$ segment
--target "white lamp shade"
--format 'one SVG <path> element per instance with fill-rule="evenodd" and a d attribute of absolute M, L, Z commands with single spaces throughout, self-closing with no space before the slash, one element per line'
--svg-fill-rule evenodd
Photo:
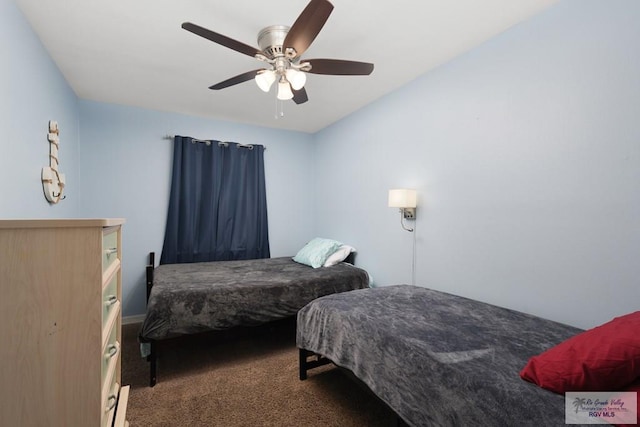
<path fill-rule="evenodd" d="M 291 86 L 294 90 L 299 90 L 303 88 L 306 82 L 306 73 L 290 68 L 286 72 L 286 79 L 290 82 Z"/>
<path fill-rule="evenodd" d="M 254 78 L 259 88 L 265 92 L 268 92 L 276 77 L 274 70 L 261 70 L 256 74 L 255 78 Z"/>
<path fill-rule="evenodd" d="M 388 197 L 388 207 L 407 208 L 415 208 L 417 205 L 417 195 L 416 190 L 412 189 L 390 189 Z"/>
<path fill-rule="evenodd" d="M 278 91 L 277 98 L 280 100 L 288 100 L 293 98 L 293 95 L 290 84 L 287 80 L 283 79 L 278 84 Z"/>

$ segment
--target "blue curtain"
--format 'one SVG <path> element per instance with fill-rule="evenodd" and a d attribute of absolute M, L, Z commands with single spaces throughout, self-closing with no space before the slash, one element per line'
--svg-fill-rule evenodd
<path fill-rule="evenodd" d="M 188 137 L 175 136 L 171 190 L 164 242 L 160 264 L 266 258 L 270 257 L 268 235 L 266 193 L 264 170 L 264 146 L 259 145 L 247 146 L 216 141 L 201 141 Z"/>

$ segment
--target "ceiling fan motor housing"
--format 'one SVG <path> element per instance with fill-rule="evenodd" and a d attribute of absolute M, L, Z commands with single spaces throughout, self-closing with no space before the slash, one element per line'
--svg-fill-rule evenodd
<path fill-rule="evenodd" d="M 283 25 L 272 25 L 261 30 L 258 35 L 258 44 L 260 49 L 269 59 L 273 59 L 277 57 L 281 57 L 285 55 L 283 48 L 284 41 L 291 27 Z"/>

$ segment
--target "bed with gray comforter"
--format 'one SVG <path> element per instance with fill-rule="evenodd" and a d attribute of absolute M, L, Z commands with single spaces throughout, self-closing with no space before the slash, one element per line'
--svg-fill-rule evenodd
<path fill-rule="evenodd" d="M 410 426 L 560 426 L 565 424 L 565 409 L 564 396 L 547 391 L 521 379 L 518 374 L 530 358 L 578 333 L 579 329 L 522 313 L 426 288 L 406 285 L 396 285 L 349 292 L 317 299 L 300 310 L 297 319 L 297 344 L 300 349 L 301 379 L 306 378 L 306 354 L 310 352 L 323 356 L 339 366 L 348 369 Z"/>
<path fill-rule="evenodd" d="M 314 299 L 325 295 L 368 287 L 368 276 L 366 271 L 344 262 L 331 267 L 314 268 L 295 262 L 289 257 L 263 259 L 159 265 L 153 272 L 153 285 L 149 297 L 146 315 L 140 335 L 144 339 L 162 340 L 180 335 L 191 334 L 213 330 L 221 330 L 236 326 L 253 326 L 295 315 L 299 309 Z"/>
<path fill-rule="evenodd" d="M 369 287 L 369 277 L 367 272 L 346 262 L 329 267 L 313 268 L 293 261 L 291 257 L 279 257 L 263 259 L 176 264 L 164 264 L 153 268 L 153 260 L 147 270 L 148 294 L 147 311 L 139 336 L 143 356 L 148 356 L 151 363 L 151 386 L 156 382 L 156 349 L 155 342 L 179 336 L 226 329 L 238 326 L 253 326 L 297 315 L 297 311 L 313 299 L 331 294 Z"/>

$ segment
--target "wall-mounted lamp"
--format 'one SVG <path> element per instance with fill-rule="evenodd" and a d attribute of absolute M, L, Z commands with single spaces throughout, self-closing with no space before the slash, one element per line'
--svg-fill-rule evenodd
<path fill-rule="evenodd" d="M 411 228 L 405 227 L 403 220 L 406 219 L 415 219 L 416 215 L 417 197 L 416 190 L 412 189 L 389 189 L 388 206 L 399 208 L 401 213 L 401 225 L 403 229 L 410 232 L 415 231 Z"/>

